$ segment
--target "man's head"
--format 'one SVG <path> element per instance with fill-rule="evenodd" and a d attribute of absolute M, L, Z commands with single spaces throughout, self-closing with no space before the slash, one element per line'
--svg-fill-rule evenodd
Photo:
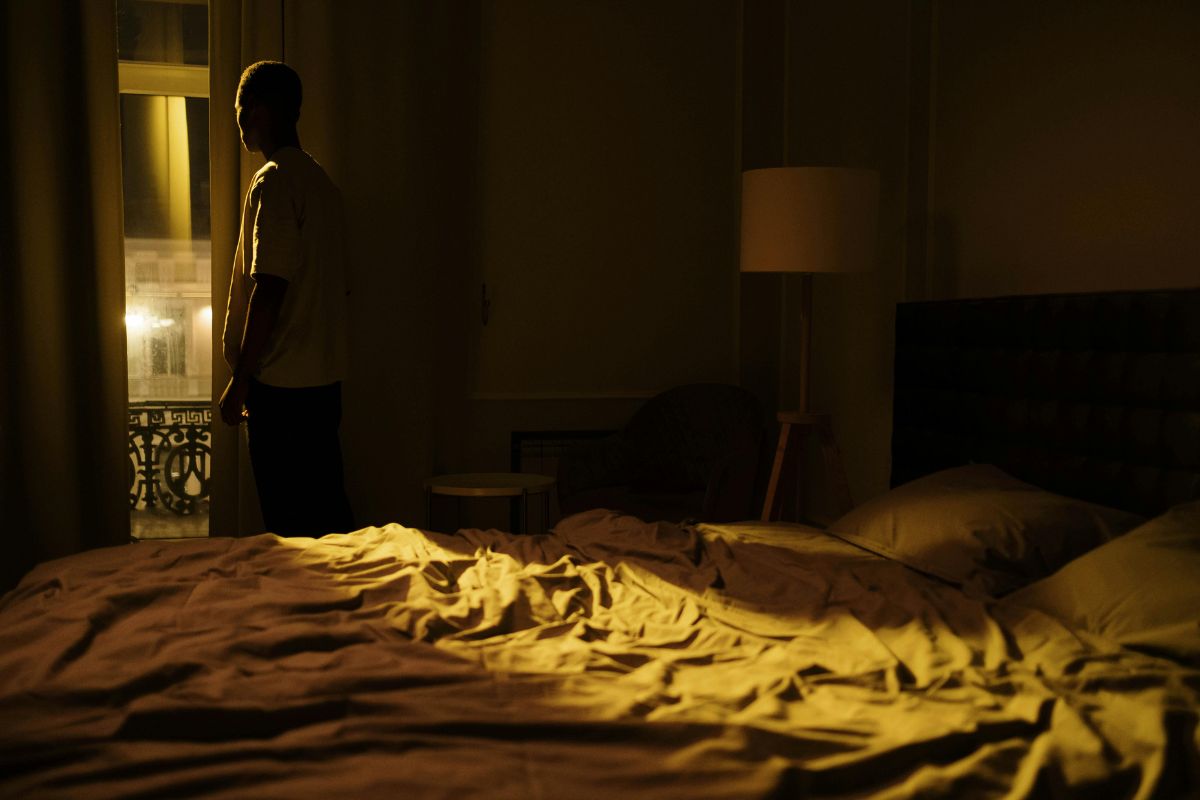
<path fill-rule="evenodd" d="M 241 76 L 235 102 L 235 110 L 243 144 L 251 151 L 261 151 L 266 143 L 285 143 L 296 138 L 295 127 L 299 116 L 302 99 L 301 80 L 295 71 L 282 62 L 272 61 L 260 61 L 248 66 Z"/>

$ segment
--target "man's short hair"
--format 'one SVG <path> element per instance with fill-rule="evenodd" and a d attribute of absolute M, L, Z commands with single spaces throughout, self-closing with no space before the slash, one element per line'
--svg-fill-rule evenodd
<path fill-rule="evenodd" d="M 263 104 L 269 108 L 277 123 L 295 124 L 299 117 L 302 95 L 302 86 L 298 74 L 286 64 L 276 61 L 259 61 L 248 66 L 241 76 L 237 92 L 237 100 L 244 105 L 243 94 L 250 94 L 255 101 Z"/>

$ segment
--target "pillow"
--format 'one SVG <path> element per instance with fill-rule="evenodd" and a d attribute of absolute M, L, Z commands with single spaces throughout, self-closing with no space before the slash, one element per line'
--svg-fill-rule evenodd
<path fill-rule="evenodd" d="M 830 533 L 874 552 L 953 583 L 975 596 L 999 596 L 1050 574 L 1069 561 L 1143 522 L 1142 517 L 1048 492 L 1018 480 L 992 465 L 967 465 L 932 474 L 896 488 L 856 508 L 831 525 Z"/>
<path fill-rule="evenodd" d="M 1006 597 L 1002 603 L 1035 608 L 1076 627 L 1125 645 L 1200 665 L 1200 545 L 1200 501 L 1177 507 L 1064 566 L 1061 570 Z"/>

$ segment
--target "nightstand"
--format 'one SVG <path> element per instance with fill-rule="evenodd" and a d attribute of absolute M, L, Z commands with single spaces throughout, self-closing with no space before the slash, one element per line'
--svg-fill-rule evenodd
<path fill-rule="evenodd" d="M 548 525 L 550 509 L 550 490 L 555 486 L 555 477 L 524 473 L 465 473 L 438 476 L 427 479 L 423 482 L 425 493 L 425 528 L 430 528 L 432 496 L 437 495 L 456 497 L 461 502 L 463 498 L 504 497 L 520 501 L 518 533 L 526 533 L 528 525 L 528 504 L 530 495 L 541 495 L 543 503 L 543 523 Z"/>

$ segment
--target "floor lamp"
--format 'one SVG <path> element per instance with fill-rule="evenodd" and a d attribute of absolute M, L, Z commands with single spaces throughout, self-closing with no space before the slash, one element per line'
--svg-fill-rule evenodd
<path fill-rule="evenodd" d="M 798 409 L 779 413 L 780 432 L 762 513 L 764 522 L 775 517 L 780 477 L 791 439 L 801 439 L 811 431 L 818 434 L 832 494 L 844 511 L 852 505 L 849 489 L 833 429 L 831 415 L 810 411 L 809 369 L 812 320 L 812 276 L 816 273 L 865 272 L 874 268 L 879 188 L 878 173 L 870 170 L 820 167 L 787 167 L 750 170 L 743 173 L 742 194 L 740 270 L 744 272 L 796 273 L 800 275 L 801 341 Z"/>

